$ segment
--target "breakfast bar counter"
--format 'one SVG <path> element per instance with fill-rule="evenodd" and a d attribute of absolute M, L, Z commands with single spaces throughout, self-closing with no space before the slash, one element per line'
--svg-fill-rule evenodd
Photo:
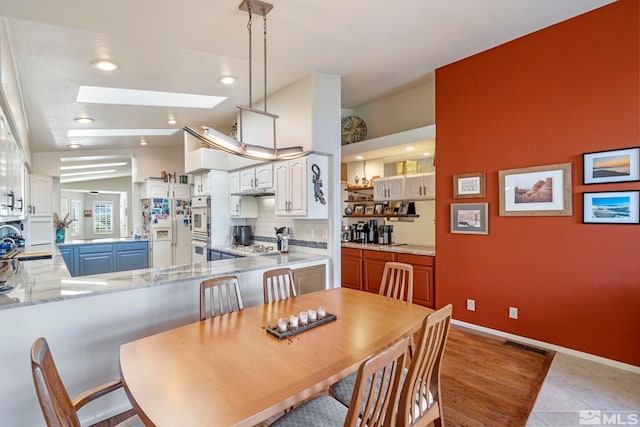
<path fill-rule="evenodd" d="M 231 274 L 238 275 L 245 308 L 263 303 L 262 274 L 267 270 L 281 267 L 302 268 L 323 265 L 329 270 L 329 257 L 304 253 L 290 253 L 286 255 L 257 256 L 199 263 L 162 268 L 154 268 L 84 276 L 71 277 L 57 246 L 39 246 L 24 251 L 52 251 L 52 258 L 20 262 L 18 271 L 9 281 L 15 288 L 10 292 L 0 294 L 0 340 L 3 344 L 3 350 L 0 354 L 0 364 L 4 369 L 3 384 L 0 388 L 0 400 L 11 403 L 4 408 L 2 425 L 21 426 L 45 426 L 44 421 L 35 392 L 29 361 L 30 348 L 35 339 L 42 336 L 47 339 L 60 374 L 70 394 L 89 389 L 119 377 L 119 348 L 122 344 L 199 320 L 199 282 L 206 278 Z M 130 404 L 124 392 L 116 392 L 82 409 L 80 416 L 82 425 L 90 425 L 129 408 Z"/>

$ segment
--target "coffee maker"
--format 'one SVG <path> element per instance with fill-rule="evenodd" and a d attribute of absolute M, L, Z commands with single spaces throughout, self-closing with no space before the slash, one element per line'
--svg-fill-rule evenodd
<path fill-rule="evenodd" d="M 247 225 L 241 225 L 237 226 L 233 226 L 232 241 L 233 246 L 250 246 L 253 239 L 253 236 L 251 226 Z"/>

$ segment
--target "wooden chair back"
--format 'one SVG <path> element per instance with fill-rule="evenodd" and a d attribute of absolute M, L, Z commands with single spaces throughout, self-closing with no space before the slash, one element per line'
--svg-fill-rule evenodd
<path fill-rule="evenodd" d="M 415 352 L 401 391 L 397 422 L 397 426 L 426 426 L 433 422 L 436 427 L 444 425 L 441 397 L 440 374 L 442 359 L 448 335 L 452 313 L 452 305 L 448 304 L 425 318 L 419 338 L 415 346 Z"/>
<path fill-rule="evenodd" d="M 280 268 L 267 271 L 263 275 L 264 301 L 265 304 L 297 296 L 292 272 L 290 268 Z"/>
<path fill-rule="evenodd" d="M 396 412 L 399 400 L 403 369 L 405 365 L 409 341 L 406 337 L 397 341 L 389 347 L 362 363 L 359 368 L 352 396 L 344 426 L 353 427 L 363 425 L 370 427 L 385 426 L 395 426 Z"/>
<path fill-rule="evenodd" d="M 200 320 L 203 320 L 224 314 L 238 311 L 244 309 L 240 290 L 238 277 L 234 275 L 225 276 L 207 279 L 200 283 Z M 209 298 L 207 298 L 207 291 L 208 290 Z"/>
<path fill-rule="evenodd" d="M 413 294 L 413 266 L 409 264 L 394 262 L 386 262 L 384 269 L 383 276 L 379 292 L 380 295 L 384 295 L 389 297 L 406 301 L 411 303 Z"/>
<path fill-rule="evenodd" d="M 56 367 L 47 342 L 44 338 L 40 337 L 33 343 L 31 351 L 31 357 L 32 373 L 39 402 L 46 422 L 49 427 L 80 427 L 80 423 L 73 404 L 63 384 Z"/>

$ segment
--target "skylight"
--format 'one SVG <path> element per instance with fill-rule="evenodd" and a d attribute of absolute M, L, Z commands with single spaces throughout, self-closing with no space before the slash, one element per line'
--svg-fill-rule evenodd
<path fill-rule="evenodd" d="M 172 135 L 180 129 L 72 129 L 67 132 L 67 137 L 71 138 L 78 137 L 102 137 L 131 136 L 161 136 Z"/>
<path fill-rule="evenodd" d="M 88 86 L 80 86 L 76 102 L 83 103 L 111 104 L 168 107 L 196 108 L 207 109 L 211 109 L 226 99 L 226 97 L 201 95 L 177 93 L 112 88 Z"/>

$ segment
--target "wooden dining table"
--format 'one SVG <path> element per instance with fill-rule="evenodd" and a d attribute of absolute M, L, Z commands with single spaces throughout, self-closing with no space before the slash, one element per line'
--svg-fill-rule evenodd
<path fill-rule="evenodd" d="M 272 417 L 318 393 L 327 390 L 330 385 L 357 370 L 359 364 L 395 341 L 418 331 L 422 321 L 432 310 L 413 304 L 370 293 L 343 288 L 315 292 L 273 303 L 253 307 L 194 323 L 124 344 L 120 347 L 120 368 L 125 390 L 138 414 L 146 425 L 165 426 L 247 426 L 257 424 Z M 281 340 L 267 332 L 267 328 L 276 325 L 278 319 L 323 306 L 329 314 L 335 314 L 337 319 Z"/>

